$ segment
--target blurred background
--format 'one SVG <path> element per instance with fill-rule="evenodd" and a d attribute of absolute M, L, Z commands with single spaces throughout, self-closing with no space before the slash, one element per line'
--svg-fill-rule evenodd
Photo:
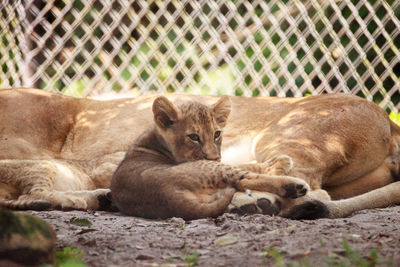
<path fill-rule="evenodd" d="M 186 1 L 182 0 L 57 0 L 53 1 L 35 0 L 2 0 L 0 4 L 0 88 L 35 87 L 79 97 L 98 96 L 106 94 L 139 95 L 148 93 L 185 92 L 197 94 L 223 94 L 253 96 L 300 96 L 336 92 L 344 92 L 358 95 L 378 103 L 395 117 L 400 107 L 400 1 L 390 0 L 264 0 L 260 1 L 228 0 L 207 1 L 197 0 Z"/>

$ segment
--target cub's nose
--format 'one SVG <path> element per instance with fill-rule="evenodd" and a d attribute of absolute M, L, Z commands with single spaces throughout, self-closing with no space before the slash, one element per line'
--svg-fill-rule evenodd
<path fill-rule="evenodd" d="M 208 151 L 204 153 L 204 158 L 207 160 L 215 161 L 219 161 L 221 160 L 221 156 L 219 152 L 217 151 Z"/>
<path fill-rule="evenodd" d="M 220 161 L 221 159 L 221 157 L 219 149 L 213 144 L 209 145 L 205 145 L 202 149 L 202 153 L 204 157 L 204 159 L 214 161 Z"/>

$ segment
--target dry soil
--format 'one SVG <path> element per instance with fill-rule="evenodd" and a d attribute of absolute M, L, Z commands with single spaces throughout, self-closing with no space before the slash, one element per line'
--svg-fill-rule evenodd
<path fill-rule="evenodd" d="M 348 266 L 356 266 L 363 262 L 369 264 L 374 263 L 375 256 L 370 256 L 371 251 L 378 249 L 377 258 L 379 266 L 400 266 L 400 206 L 390 208 L 361 211 L 348 218 L 338 219 L 323 219 L 308 221 L 296 221 L 283 218 L 263 215 L 240 216 L 236 214 L 225 214 L 217 218 L 210 218 L 191 221 L 185 221 L 179 218 L 164 220 L 150 220 L 125 216 L 119 213 L 104 212 L 62 211 L 28 212 L 42 218 L 54 226 L 58 240 L 57 249 L 62 249 L 67 246 L 75 247 L 85 251 L 84 262 L 91 266 L 191 266 L 249 266 L 286 266 L 285 264 L 296 266 L 338 266 L 341 262 Z M 90 223 L 85 226 L 76 225 L 76 219 L 87 219 Z"/>

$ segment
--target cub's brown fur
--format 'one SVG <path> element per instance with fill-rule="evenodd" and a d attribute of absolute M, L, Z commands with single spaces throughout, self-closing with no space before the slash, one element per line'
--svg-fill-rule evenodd
<path fill-rule="evenodd" d="M 236 192 L 229 206 L 230 211 L 247 207 L 243 211 L 277 213 L 281 202 L 280 215 L 296 218 L 335 217 L 346 216 L 357 210 L 400 204 L 399 159 L 400 128 L 392 122 L 379 106 L 358 97 L 341 94 L 332 94 L 299 98 L 259 97 L 255 98 L 231 97 L 232 110 L 223 133 L 222 163 L 237 164 L 255 161 L 254 171 L 278 175 L 282 174 L 300 178 L 307 182 L 311 189 L 308 195 L 291 200 L 264 192 Z M 86 209 L 99 209 L 98 195 L 103 201 L 113 173 L 134 140 L 153 123 L 152 104 L 156 96 L 145 96 L 136 98 L 104 101 L 72 98 L 35 89 L 0 90 L 0 206 L 9 206 L 15 208 L 37 208 L 54 207 Z M 173 102 L 195 100 L 208 105 L 216 102 L 219 97 L 180 95 L 171 94 L 167 97 Z M 263 208 L 259 209 L 259 203 L 263 203 Z M 104 191 L 95 193 L 99 189 Z"/>
<path fill-rule="evenodd" d="M 226 123 L 230 110 L 230 101 L 228 97 L 223 97 L 214 105 L 210 107 L 196 102 L 188 102 L 177 107 L 164 97 L 159 97 L 153 102 L 154 124 L 138 138 L 128 151 L 124 159 L 113 176 L 111 183 L 111 188 L 113 199 L 119 210 L 126 214 L 150 218 L 166 218 L 175 216 L 187 219 L 193 219 L 219 215 L 226 210 L 236 190 L 245 188 L 262 190 L 277 194 L 283 197 L 298 197 L 304 195 L 307 191 L 308 185 L 298 179 L 285 176 L 271 176 L 245 171 L 239 168 L 219 163 L 220 157 L 222 137 L 222 130 Z"/>

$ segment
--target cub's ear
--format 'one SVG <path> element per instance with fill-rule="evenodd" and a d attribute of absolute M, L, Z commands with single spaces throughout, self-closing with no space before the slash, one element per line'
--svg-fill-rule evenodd
<path fill-rule="evenodd" d="M 176 107 L 165 97 L 163 96 L 159 96 L 161 97 L 156 98 L 153 103 L 152 109 L 156 125 L 162 129 L 165 129 L 169 127 L 175 123 L 178 119 L 178 111 Z"/>
<path fill-rule="evenodd" d="M 229 97 L 227 96 L 223 96 L 212 106 L 215 117 L 217 122 L 220 127 L 225 127 L 227 120 L 231 110 L 231 102 Z"/>

